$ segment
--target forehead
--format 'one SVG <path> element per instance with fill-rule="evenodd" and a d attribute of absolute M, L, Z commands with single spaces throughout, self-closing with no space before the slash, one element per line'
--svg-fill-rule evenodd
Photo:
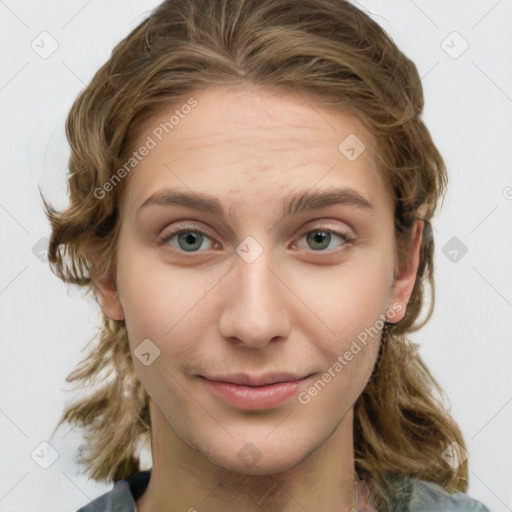
<path fill-rule="evenodd" d="M 373 202 L 390 203 L 375 163 L 375 144 L 371 135 L 359 119 L 347 113 L 324 108 L 302 95 L 254 87 L 226 86 L 209 88 L 161 111 L 147 123 L 134 144 L 134 151 L 146 145 L 153 147 L 130 174 L 125 200 L 128 208 L 134 210 L 150 195 L 163 187 L 204 191 L 224 197 L 229 194 L 230 204 L 246 201 L 244 194 L 258 194 L 260 202 L 267 198 L 272 200 L 316 185 L 324 189 L 332 185 L 342 185 L 356 189 Z"/>

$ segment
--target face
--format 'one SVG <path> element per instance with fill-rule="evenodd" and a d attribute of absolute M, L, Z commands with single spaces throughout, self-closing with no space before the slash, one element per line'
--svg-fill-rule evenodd
<path fill-rule="evenodd" d="M 375 166 L 372 140 L 356 117 L 315 106 L 299 96 L 238 87 L 216 87 L 193 96 L 198 103 L 159 139 L 153 131 L 173 115 L 176 105 L 156 117 L 136 143 L 138 149 L 151 139 L 156 143 L 131 172 L 123 198 L 117 265 L 117 296 L 103 289 L 103 310 L 114 319 L 123 313 L 136 370 L 148 393 L 171 429 L 188 445 L 218 465 L 236 471 L 260 473 L 281 471 L 298 463 L 336 430 L 365 387 L 375 364 L 385 313 L 392 310 L 392 321 L 398 321 L 406 311 L 395 304 L 407 302 L 415 280 L 408 274 L 394 275 L 393 203 Z M 234 384 L 211 384 L 213 378 L 237 380 L 236 373 L 259 379 L 285 372 L 291 375 L 273 378 L 297 382 L 249 388 Z M 242 454 L 263 455 L 255 467 L 248 469 Z"/>

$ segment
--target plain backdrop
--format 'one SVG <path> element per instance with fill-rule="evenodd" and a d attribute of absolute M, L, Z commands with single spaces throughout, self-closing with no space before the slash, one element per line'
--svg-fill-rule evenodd
<path fill-rule="evenodd" d="M 76 397 L 64 379 L 86 353 L 81 351 L 101 323 L 97 303 L 59 281 L 50 271 L 44 253 L 50 230 L 42 209 L 37 185 L 59 209 L 67 205 L 65 180 L 68 147 L 64 134 L 64 120 L 71 103 L 110 54 L 111 49 L 159 3 L 154 0 L 48 0 L 44 2 L 0 0 L 0 129 L 2 145 L 0 200 L 1 250 L 0 279 L 0 321 L 3 333 L 0 362 L 1 390 L 0 413 L 1 450 L 0 471 L 0 511 L 5 512 L 74 511 L 112 487 L 87 480 L 75 460 L 82 433 L 65 426 L 51 439 L 51 433 L 66 403 Z M 512 58 L 512 0 L 395 0 L 391 1 L 363 0 L 357 4 L 369 13 L 416 64 L 422 78 L 426 102 L 424 119 L 446 161 L 450 181 L 448 195 L 434 222 L 436 246 L 436 305 L 432 321 L 410 338 L 422 345 L 421 354 L 450 398 L 452 414 L 463 430 L 470 456 L 470 495 L 497 512 L 512 510 L 512 375 L 509 368 L 512 357 L 512 275 L 510 257 L 512 246 Z"/>

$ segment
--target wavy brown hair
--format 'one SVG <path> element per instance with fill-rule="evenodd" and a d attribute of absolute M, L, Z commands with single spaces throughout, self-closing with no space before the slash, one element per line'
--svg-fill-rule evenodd
<path fill-rule="evenodd" d="M 133 150 L 134 140 L 159 112 L 210 86 L 236 84 L 276 89 L 306 98 L 313 104 L 355 114 L 366 126 L 375 140 L 379 172 L 395 203 L 395 246 L 396 266 L 403 262 L 410 247 L 413 220 L 425 220 L 417 279 L 403 320 L 384 325 L 378 358 L 369 382 L 355 405 L 354 434 L 356 470 L 380 499 L 387 500 L 385 485 L 395 474 L 437 483 L 449 491 L 467 491 L 468 460 L 454 470 L 442 458 L 443 449 L 455 441 L 465 449 L 464 438 L 443 401 L 446 397 L 418 354 L 418 346 L 406 336 L 426 324 L 434 308 L 434 240 L 430 221 L 447 186 L 446 166 L 421 117 L 424 105 L 423 90 L 416 66 L 400 51 L 385 31 L 364 12 L 345 0 L 166 0 L 113 49 L 111 56 L 76 99 L 66 120 L 66 133 L 71 149 L 68 181 L 70 206 L 59 213 L 43 198 L 44 208 L 52 229 L 48 257 L 52 271 L 62 280 L 94 291 L 94 279 L 109 275 L 115 283 L 116 244 L 120 226 L 119 205 L 127 179 L 123 180 L 100 200 L 93 192 L 108 181 Z M 85 445 L 79 446 L 80 460 L 92 479 L 103 482 L 128 478 L 141 470 L 139 452 L 141 445 L 150 439 L 151 428 L 147 394 L 135 374 L 124 321 L 114 321 L 103 314 L 103 321 L 88 355 L 66 379 L 91 392 L 66 409 L 56 428 L 66 421 L 85 429 Z M 427 286 L 430 291 L 430 306 L 420 321 Z"/>

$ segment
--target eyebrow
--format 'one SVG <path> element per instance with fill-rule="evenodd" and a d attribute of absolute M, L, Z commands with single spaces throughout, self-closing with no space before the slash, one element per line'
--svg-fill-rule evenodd
<path fill-rule="evenodd" d="M 332 188 L 321 191 L 302 191 L 286 199 L 283 209 L 283 217 L 294 215 L 308 211 L 316 210 L 338 204 L 354 207 L 362 210 L 371 215 L 375 215 L 375 208 L 361 193 L 352 188 Z M 169 206 L 182 206 L 199 211 L 206 212 L 226 217 L 222 203 L 217 197 L 201 192 L 178 191 L 171 189 L 163 189 L 153 194 L 144 201 L 138 209 L 137 214 L 142 209 L 150 205 Z M 228 216 L 233 217 L 233 213 L 230 208 Z"/>

